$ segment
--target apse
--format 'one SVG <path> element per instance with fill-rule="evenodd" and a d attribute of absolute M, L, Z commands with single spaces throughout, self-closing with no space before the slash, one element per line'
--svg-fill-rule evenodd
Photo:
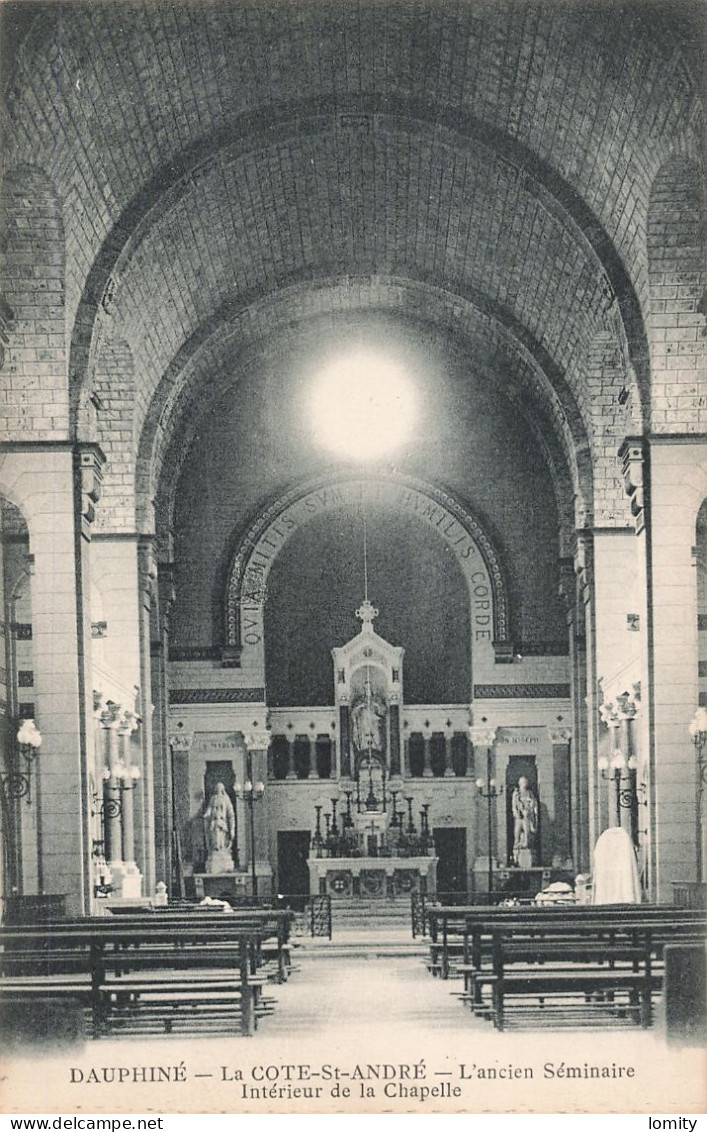
<path fill-rule="evenodd" d="M 368 594 L 380 612 L 375 628 L 386 640 L 405 649 L 405 698 L 407 703 L 469 703 L 471 678 L 469 597 L 463 575 L 447 544 L 422 520 L 396 514 L 392 507 L 367 505 Z M 274 706 L 301 706 L 333 703 L 331 648 L 343 645 L 360 627 L 354 615 L 364 596 L 362 513 L 357 508 L 346 506 L 315 518 L 289 540 L 270 570 L 265 615 L 266 682 L 268 702 Z"/>

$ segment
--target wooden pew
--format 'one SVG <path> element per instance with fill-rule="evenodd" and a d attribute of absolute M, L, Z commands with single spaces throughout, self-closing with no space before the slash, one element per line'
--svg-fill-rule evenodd
<path fill-rule="evenodd" d="M 621 924 L 642 920 L 648 914 L 656 927 L 664 923 L 669 927 L 683 922 L 694 924 L 700 915 L 699 910 L 676 908 L 672 905 L 611 905 L 554 907 L 534 905 L 505 907 L 472 905 L 468 906 L 440 906 L 428 908 L 426 913 L 430 927 L 430 970 L 446 979 L 461 964 L 478 963 L 483 936 L 488 941 L 491 930 L 495 927 L 513 923 L 519 918 L 538 932 L 555 917 L 559 915 L 568 923 L 612 923 L 619 916 Z"/>
<path fill-rule="evenodd" d="M 693 910 L 691 914 L 675 916 L 673 907 L 644 906 L 574 908 L 474 909 L 458 920 L 459 908 L 441 913 L 440 922 L 446 973 L 455 970 L 465 978 L 464 998 L 475 1011 L 493 1017 L 496 1025 L 502 1029 L 506 1004 L 523 1000 L 530 1011 L 547 998 L 568 1001 L 582 995 L 589 1004 L 594 996 L 615 996 L 627 991 L 631 1010 L 642 1025 L 650 1025 L 652 996 L 662 984 L 662 951 L 667 942 L 705 937 L 705 916 Z M 483 999 L 483 991 L 491 989 L 492 1003 Z M 462 962 L 455 963 L 461 937 Z M 601 999 L 595 1000 L 598 1012 L 603 1009 Z M 544 1002 L 545 1019 L 551 1013 Z"/>
<path fill-rule="evenodd" d="M 219 913 L 214 916 L 99 917 L 38 926 L 8 927 L 0 931 L 0 991 L 6 999 L 61 995 L 89 1008 L 95 1038 L 130 1021 L 133 1027 L 159 1023 L 169 1032 L 174 1021 L 239 1017 L 241 1033 L 252 1034 L 258 1016 L 270 1008 L 260 994 L 267 975 L 262 973 L 263 941 L 269 938 L 283 913 L 229 916 Z"/>

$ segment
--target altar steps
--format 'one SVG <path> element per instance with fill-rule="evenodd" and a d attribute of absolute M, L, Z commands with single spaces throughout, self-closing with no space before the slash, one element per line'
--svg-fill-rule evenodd
<path fill-rule="evenodd" d="M 305 937 L 297 941 L 293 954 L 293 962 L 297 965 L 298 957 L 311 957 L 331 959 L 351 959 L 370 960 L 404 958 L 424 959 L 429 953 L 429 942 L 421 940 L 413 940 L 408 932 L 398 930 L 370 929 L 366 927 L 357 927 L 349 926 L 334 932 L 332 940 L 320 937 Z"/>
<path fill-rule="evenodd" d="M 411 909 L 409 900 L 391 901 L 361 898 L 362 899 L 332 900 L 332 920 L 334 935 L 339 930 L 345 930 L 351 928 L 372 932 L 393 930 L 394 931 L 407 931 L 408 937 L 411 933 Z"/>

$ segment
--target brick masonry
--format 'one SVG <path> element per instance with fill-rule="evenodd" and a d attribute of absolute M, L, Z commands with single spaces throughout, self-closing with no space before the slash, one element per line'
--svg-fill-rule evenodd
<path fill-rule="evenodd" d="M 126 19 L 106 5 L 60 12 L 61 29 L 37 20 L 19 50 L 7 101 L 10 168 L 18 185 L 32 185 L 20 172 L 27 161 L 46 169 L 45 189 L 61 206 L 65 231 L 65 320 L 61 285 L 47 311 L 72 349 L 59 358 L 59 335 L 35 345 L 16 271 L 32 236 L 12 235 L 8 249 L 9 290 L 20 306 L 12 366 L 33 365 L 9 410 L 27 435 L 57 435 L 67 427 L 68 395 L 83 426 L 80 400 L 101 387 L 105 351 L 130 349 L 136 373 L 133 432 L 137 439 L 162 377 L 237 295 L 247 312 L 287 281 L 327 280 L 343 271 L 433 283 L 427 306 L 438 307 L 440 291 L 463 308 L 482 299 L 515 342 L 533 348 L 550 387 L 561 373 L 574 404 L 564 406 L 557 431 L 572 431 L 578 452 L 576 412 L 589 439 L 597 493 L 581 503 L 582 516 L 619 526 L 626 521 L 613 454 L 616 436 L 640 423 L 647 378 L 639 302 L 649 311 L 646 223 L 665 186 L 651 187 L 676 146 L 694 154 L 701 123 L 694 66 L 677 30 L 643 9 L 624 15 L 503 4 L 480 10 L 465 4 L 302 6 L 287 17 L 254 4 L 167 9 L 149 4 L 132 4 Z M 675 431 L 698 427 L 694 372 L 698 312 L 675 310 L 674 342 L 682 361 L 657 392 L 653 424 Z M 110 451 L 103 522 L 107 529 L 129 529 L 132 519 L 126 495 L 135 467 L 120 408 L 108 403 L 97 428 Z M 35 192 L 10 200 L 11 231 L 40 230 L 42 205 Z M 595 342 L 607 333 L 617 364 L 592 369 Z M 658 312 L 651 306 L 651 347 L 660 356 Z M 48 263 L 41 280 L 62 280 L 61 262 Z M 631 395 L 627 408 L 616 401 L 625 387 Z M 29 200 L 38 215 L 22 218 Z"/>

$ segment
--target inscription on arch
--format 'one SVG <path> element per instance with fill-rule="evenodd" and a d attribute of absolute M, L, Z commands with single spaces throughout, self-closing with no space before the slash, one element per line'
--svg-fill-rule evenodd
<path fill-rule="evenodd" d="M 446 492 L 411 477 L 342 477 L 306 482 L 282 496 L 263 512 L 241 538 L 231 562 L 226 590 L 224 664 L 263 665 L 264 608 L 268 575 L 275 560 L 293 534 L 318 515 L 347 506 L 359 506 L 364 495 L 369 502 L 386 504 L 400 513 L 415 515 L 436 531 L 453 552 L 463 571 L 469 592 L 472 623 L 472 641 L 477 646 L 495 647 L 497 660 L 511 653 L 507 584 L 498 554 L 479 521 Z"/>

